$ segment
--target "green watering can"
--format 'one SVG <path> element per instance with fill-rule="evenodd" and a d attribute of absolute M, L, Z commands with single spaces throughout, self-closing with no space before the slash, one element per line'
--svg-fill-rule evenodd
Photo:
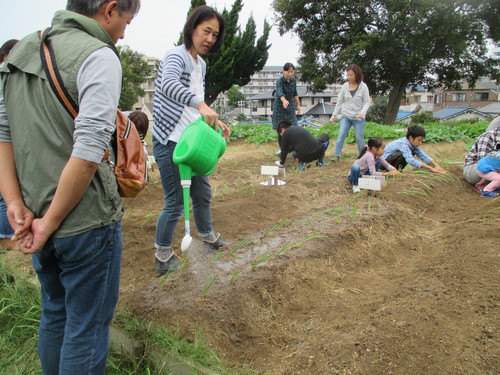
<path fill-rule="evenodd" d="M 190 226 L 189 215 L 191 178 L 196 175 L 207 176 L 211 174 L 215 171 L 218 160 L 224 153 L 226 148 L 226 142 L 222 135 L 222 130 L 219 128 L 217 132 L 210 126 L 201 117 L 187 126 L 183 132 L 175 148 L 173 155 L 173 162 L 178 165 L 179 169 L 183 193 L 185 224 L 185 235 L 181 243 L 181 250 L 184 252 L 190 246 L 192 239 L 190 232 Z"/>

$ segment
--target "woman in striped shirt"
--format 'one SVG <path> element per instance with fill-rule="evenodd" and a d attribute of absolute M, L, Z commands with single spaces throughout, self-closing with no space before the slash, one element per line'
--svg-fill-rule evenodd
<path fill-rule="evenodd" d="M 201 115 L 206 123 L 222 130 L 224 138 L 229 138 L 230 134 L 229 128 L 218 119 L 218 115 L 204 102 L 204 91 L 206 64 L 200 55 L 218 51 L 222 45 L 225 26 L 224 18 L 209 6 L 200 6 L 190 14 L 184 27 L 184 44 L 167 52 L 160 64 L 157 77 L 153 111 L 154 125 L 152 129 L 153 139 L 153 153 L 159 169 L 164 193 L 164 206 L 157 221 L 155 245 L 155 271 L 161 275 L 176 269 L 180 263 L 174 254 L 172 246 L 175 228 L 183 212 L 183 195 L 178 167 L 172 160 L 175 147 L 184 129 Z M 193 176 L 190 192 L 193 203 L 193 214 L 198 233 L 203 240 L 206 251 L 214 251 L 227 244 L 213 229 L 210 206 L 211 200 L 211 188 L 207 176 Z"/>

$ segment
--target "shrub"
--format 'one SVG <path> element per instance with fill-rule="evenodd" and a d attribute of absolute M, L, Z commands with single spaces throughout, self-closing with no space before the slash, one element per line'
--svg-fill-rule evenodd
<path fill-rule="evenodd" d="M 366 120 L 369 122 L 376 122 L 381 124 L 383 123 L 388 104 L 388 97 L 384 96 L 380 96 L 374 98 L 373 102 L 369 108 L 366 115 Z"/>
<path fill-rule="evenodd" d="M 416 114 L 411 117 L 411 122 L 410 122 L 412 125 L 417 124 L 422 124 L 434 122 L 438 121 L 434 117 L 432 112 L 428 111 L 423 111 Z"/>

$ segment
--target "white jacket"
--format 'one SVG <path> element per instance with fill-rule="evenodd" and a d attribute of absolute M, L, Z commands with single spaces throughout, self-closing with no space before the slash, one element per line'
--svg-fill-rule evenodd
<path fill-rule="evenodd" d="M 343 117 L 351 119 L 356 119 L 361 112 L 366 113 L 371 103 L 371 99 L 369 95 L 369 91 L 367 85 L 361 81 L 356 92 L 353 97 L 349 90 L 349 84 L 347 81 L 341 88 L 339 92 L 338 97 L 337 103 L 332 116 L 338 116 L 339 114 Z"/>

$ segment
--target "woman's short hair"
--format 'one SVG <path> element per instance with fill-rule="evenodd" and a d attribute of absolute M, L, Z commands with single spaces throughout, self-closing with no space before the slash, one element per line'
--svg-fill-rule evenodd
<path fill-rule="evenodd" d="M 149 120 L 146 114 L 140 110 L 136 110 L 129 114 L 129 118 L 134 124 L 135 125 L 141 139 L 142 140 L 144 140 L 144 138 L 148 131 L 149 125 Z"/>
<path fill-rule="evenodd" d="M 350 64 L 346 69 L 346 71 L 352 70 L 355 74 L 355 79 L 357 84 L 359 84 L 362 80 L 363 82 L 363 74 L 361 68 L 356 64 Z"/>
<path fill-rule="evenodd" d="M 284 63 L 283 70 L 283 71 L 287 71 L 291 68 L 295 70 L 295 68 L 293 64 L 288 62 L 285 65 Z"/>
<path fill-rule="evenodd" d="M 225 25 L 225 21 L 223 17 L 216 10 L 211 7 L 205 5 L 201 5 L 193 10 L 190 14 L 184 26 L 183 35 L 184 43 L 185 47 L 189 50 L 192 46 L 193 42 L 192 39 L 192 35 L 197 26 L 203 22 L 212 18 L 216 18 L 219 24 L 219 30 L 216 41 L 209 51 L 211 53 L 219 51 L 222 45 L 224 37 Z"/>
<path fill-rule="evenodd" d="M 66 9 L 86 16 L 91 17 L 95 15 L 102 5 L 112 0 L 68 0 L 67 3 Z M 140 8 L 141 4 L 141 0 L 115 0 L 118 2 L 118 6 L 119 12 L 130 11 L 135 15 L 137 14 Z"/>

